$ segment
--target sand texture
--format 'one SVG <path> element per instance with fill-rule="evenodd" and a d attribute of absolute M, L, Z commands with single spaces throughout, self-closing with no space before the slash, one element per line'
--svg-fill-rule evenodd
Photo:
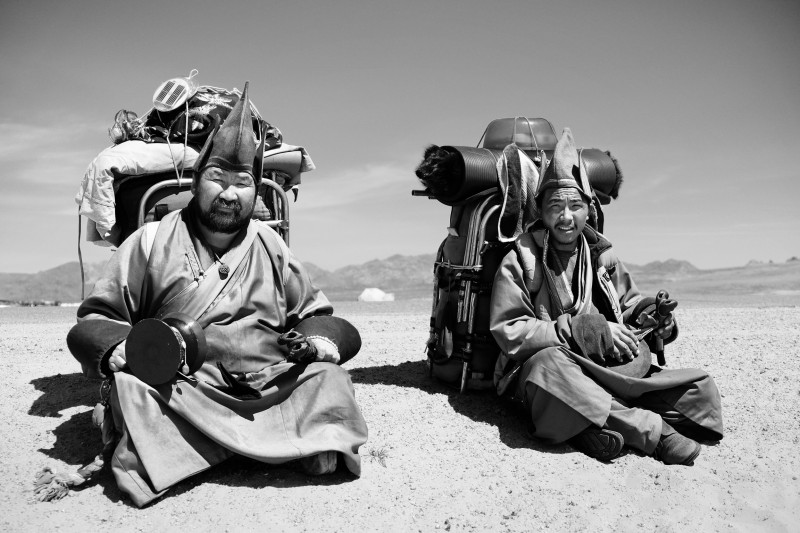
<path fill-rule="evenodd" d="M 91 425 L 91 410 L 98 398 L 98 382 L 85 379 L 63 341 L 74 320 L 74 308 L 0 308 L 0 369 L 4 378 L 1 410 L 4 423 L 0 445 L 0 531 L 440 531 L 742 531 L 800 531 L 800 307 L 742 308 L 678 308 L 681 337 L 667 348 L 668 367 L 704 367 L 714 376 L 722 394 L 726 436 L 717 446 L 705 446 L 694 467 L 668 466 L 632 451 L 607 464 L 589 458 L 565 445 L 550 447 L 528 437 L 519 411 L 488 393 L 462 394 L 428 378 L 422 350 L 428 333 L 428 303 L 420 301 L 338 305 L 337 312 L 357 325 L 365 342 L 361 353 L 347 364 L 369 429 L 369 442 L 362 448 L 363 472 L 361 479 L 339 472 L 327 477 L 307 477 L 291 465 L 273 466 L 235 459 L 180 483 L 162 499 L 140 511 L 123 497 L 107 469 L 82 489 L 55 503 L 34 502 L 31 488 L 35 472 L 43 466 L 73 470 L 91 460 L 101 447 L 99 431 Z"/>

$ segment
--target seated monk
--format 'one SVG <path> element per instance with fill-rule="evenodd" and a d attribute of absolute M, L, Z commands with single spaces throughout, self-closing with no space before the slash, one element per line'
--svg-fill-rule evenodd
<path fill-rule="evenodd" d="M 119 247 L 91 294 L 77 310 L 78 324 L 68 333 L 68 346 L 87 376 L 112 378 L 109 406 L 117 441 L 111 460 L 112 470 L 119 487 L 138 506 L 146 505 L 178 482 L 238 454 L 273 465 L 295 460 L 310 474 L 332 473 L 340 460 L 354 475 L 360 475 L 359 447 L 367 440 L 367 430 L 348 374 L 340 365 L 360 349 L 360 337 L 352 325 L 332 315 L 333 307 L 275 231 L 251 218 L 262 173 L 260 157 L 246 89 L 222 126 L 209 138 L 196 163 L 191 201 L 185 209 L 167 214 L 158 224 L 141 227 Z M 182 366 L 163 384 L 149 385 L 136 376 L 135 358 L 125 344 L 133 345 L 132 327 L 144 319 L 162 318 L 177 311 L 196 321 L 205 339 L 206 359 L 191 377 Z M 305 349 L 296 351 L 298 338 L 305 342 Z"/>
<path fill-rule="evenodd" d="M 540 214 L 503 260 L 495 276 L 490 313 L 490 328 L 501 349 L 494 379 L 499 391 L 523 403 L 532 420 L 532 435 L 552 444 L 568 441 L 579 450 L 602 461 L 615 458 L 626 445 L 667 464 L 691 465 L 702 449 L 697 440 L 719 440 L 723 435 L 720 395 L 712 378 L 705 371 L 694 369 L 664 369 L 651 364 L 648 343 L 671 342 L 679 333 L 670 309 L 657 321 L 650 336 L 641 343 L 633 326 L 649 316 L 655 299 L 642 297 L 622 262 L 617 259 L 608 240 L 586 223 L 592 209 L 592 191 L 569 129 L 565 129 L 534 196 Z"/>

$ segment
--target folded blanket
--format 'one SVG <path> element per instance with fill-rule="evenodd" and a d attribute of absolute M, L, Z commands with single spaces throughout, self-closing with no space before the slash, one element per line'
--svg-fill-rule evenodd
<path fill-rule="evenodd" d="M 122 230 L 116 224 L 115 204 L 115 181 L 130 176 L 147 175 L 191 168 L 199 155 L 197 151 L 182 144 L 148 143 L 138 140 L 131 140 L 109 147 L 103 151 L 89 164 L 74 201 L 79 205 L 79 214 L 88 218 L 86 240 L 105 245 L 120 245 Z M 315 165 L 303 147 L 284 144 L 264 153 L 265 169 L 276 169 L 288 174 L 289 178 L 282 186 L 287 190 L 297 186 L 300 182 L 300 174 L 315 169 Z"/>

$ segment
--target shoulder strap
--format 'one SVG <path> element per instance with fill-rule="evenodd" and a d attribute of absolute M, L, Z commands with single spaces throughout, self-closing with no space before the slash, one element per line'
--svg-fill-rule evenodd
<path fill-rule="evenodd" d="M 283 263 L 281 266 L 281 274 L 284 281 L 289 275 L 289 259 L 291 255 L 290 249 L 282 237 L 271 227 L 265 221 L 254 220 L 260 234 L 269 236 L 277 244 L 283 259 Z"/>
<path fill-rule="evenodd" d="M 158 227 L 159 227 L 160 221 L 155 221 L 153 222 L 149 222 L 145 224 L 144 234 L 145 244 L 145 256 L 149 259 L 153 246 Z"/>
<path fill-rule="evenodd" d="M 530 294 L 536 294 L 540 290 L 543 277 L 539 256 L 538 246 L 535 242 L 531 233 L 526 232 L 520 235 L 515 242 L 515 249 L 523 270 L 523 273 L 526 286 Z"/>
<path fill-rule="evenodd" d="M 219 265 L 216 263 L 206 271 L 204 276 L 190 284 L 186 289 L 164 304 L 158 311 L 156 317 L 160 318 L 171 312 L 179 311 L 198 319 L 216 305 L 227 286 L 232 286 L 241 276 L 243 272 L 241 267 L 249 253 L 258 232 L 256 228 L 250 226 L 243 241 L 237 246 L 234 252 L 227 257 L 230 275 L 220 278 L 218 271 Z"/>

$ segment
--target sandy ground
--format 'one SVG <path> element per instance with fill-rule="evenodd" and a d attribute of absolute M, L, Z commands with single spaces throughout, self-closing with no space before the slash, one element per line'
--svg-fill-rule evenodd
<path fill-rule="evenodd" d="M 107 470 L 84 488 L 53 504 L 33 502 L 31 486 L 35 472 L 43 466 L 74 469 L 90 460 L 100 447 L 100 433 L 90 425 L 90 412 L 97 399 L 97 383 L 82 377 L 63 340 L 73 322 L 74 308 L 0 309 L 0 369 L 5 381 L 0 408 L 4 424 L 0 441 L 0 531 L 152 531 L 156 530 L 235 531 L 663 531 L 800 531 L 800 307 L 746 308 L 678 308 L 682 336 L 667 349 L 668 366 L 703 366 L 714 376 L 723 395 L 726 436 L 717 446 L 705 447 L 693 467 L 667 466 L 631 451 L 611 463 L 596 462 L 565 445 L 550 448 L 528 437 L 519 412 L 485 392 L 462 395 L 428 378 L 422 348 L 427 337 L 428 309 L 426 301 L 339 305 L 337 312 L 358 326 L 365 342 L 361 354 L 348 364 L 371 436 L 361 451 L 364 461 L 361 479 L 342 473 L 310 479 L 290 466 L 270 466 L 236 459 L 181 483 L 157 503 L 139 510 L 121 495 Z"/>

